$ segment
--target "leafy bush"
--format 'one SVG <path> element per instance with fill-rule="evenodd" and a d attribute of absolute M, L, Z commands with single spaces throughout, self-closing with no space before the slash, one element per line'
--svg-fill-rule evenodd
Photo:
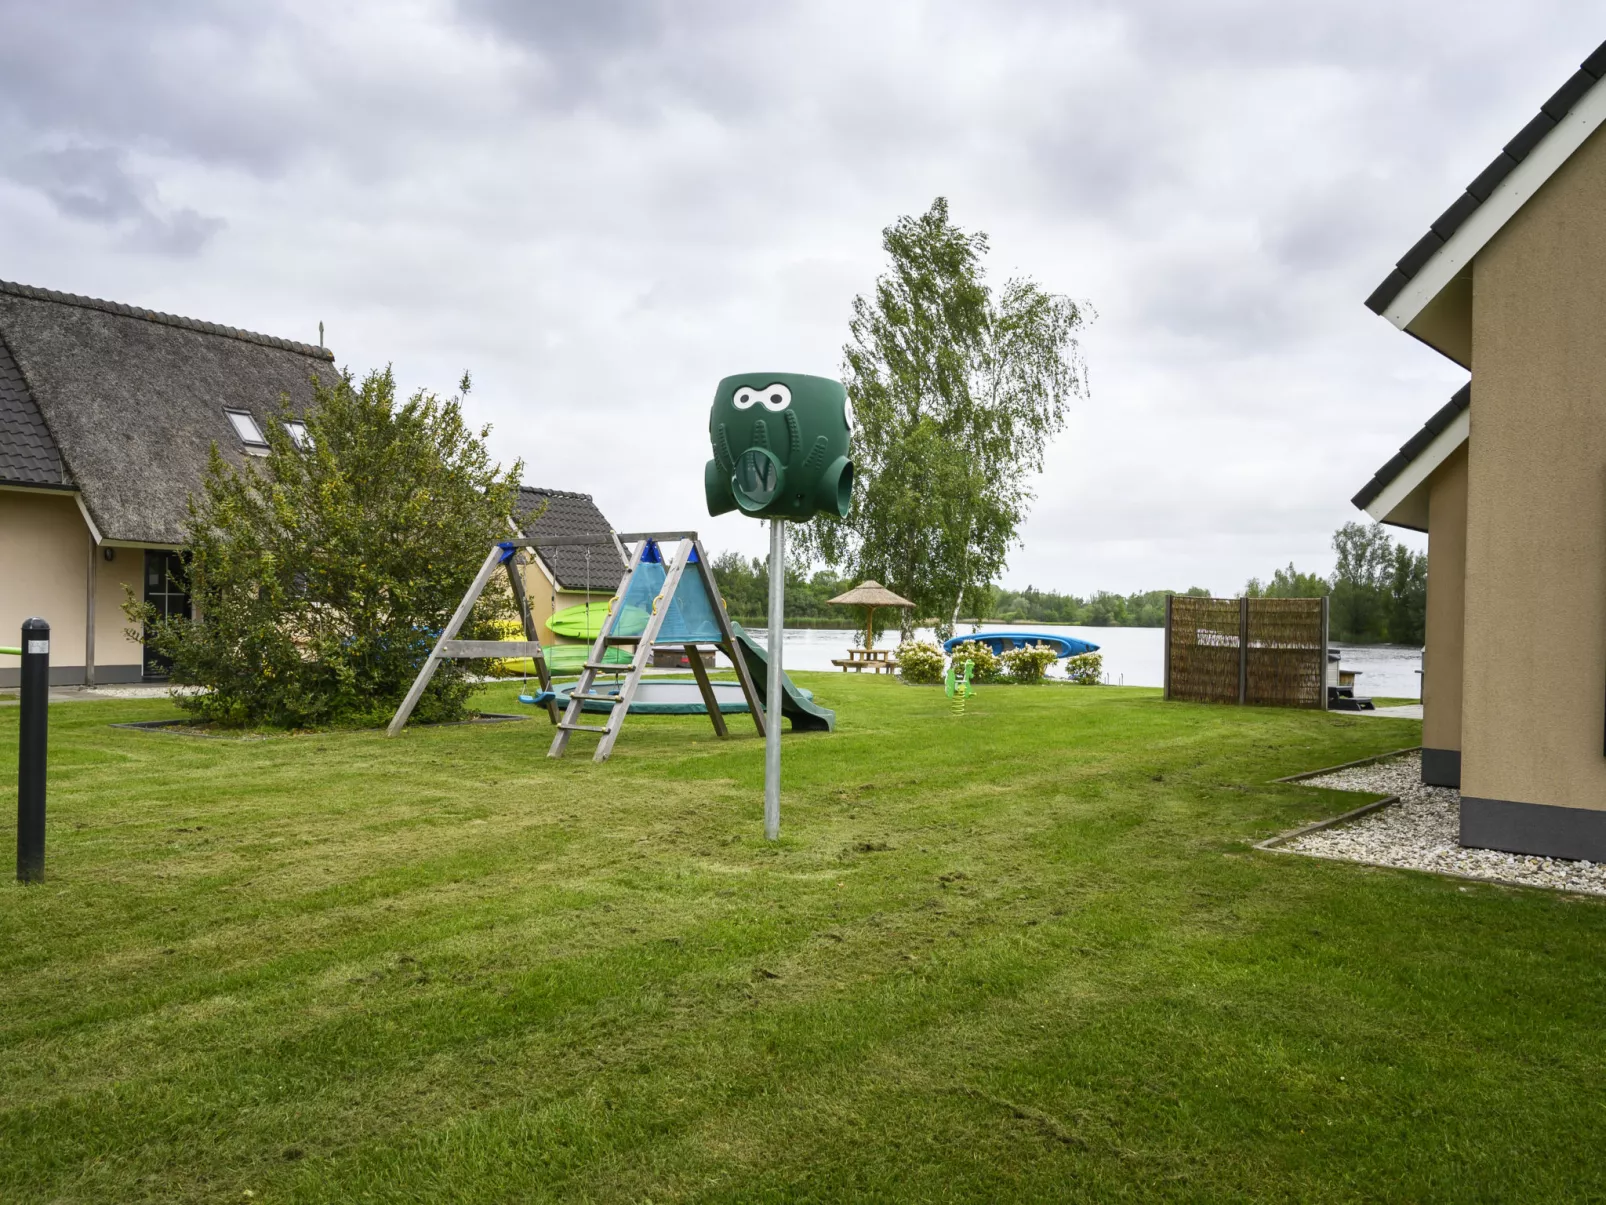
<path fill-rule="evenodd" d="M 485 638 L 507 641 L 522 641 L 526 638 L 522 621 L 514 616 L 487 621 L 484 626 Z M 486 675 L 496 678 L 522 677 L 534 670 L 524 668 L 530 665 L 531 658 L 501 658 L 486 662 Z"/>
<path fill-rule="evenodd" d="M 972 681 L 979 684 L 996 683 L 1002 679 L 1004 671 L 1004 664 L 1001 658 L 985 645 L 975 641 L 967 640 L 954 646 L 951 655 L 955 664 L 961 667 L 967 659 L 973 662 Z"/>
<path fill-rule="evenodd" d="M 1068 658 L 1066 663 L 1068 679 L 1073 683 L 1084 685 L 1098 685 L 1102 683 L 1103 676 L 1102 663 L 1102 653 L 1092 652 Z"/>
<path fill-rule="evenodd" d="M 1003 655 L 1002 660 L 1010 678 L 1019 683 L 1028 684 L 1041 683 L 1047 670 L 1058 659 L 1054 648 L 1040 644 L 1010 650 Z"/>
<path fill-rule="evenodd" d="M 943 653 L 940 647 L 928 642 L 903 642 L 898 647 L 893 657 L 905 681 L 918 684 L 936 684 L 942 681 L 945 666 Z"/>
<path fill-rule="evenodd" d="M 172 682 L 207 688 L 174 700 L 204 721 L 279 727 L 378 724 L 391 716 L 495 541 L 505 538 L 522 465 L 503 471 L 489 459 L 483 438 L 465 424 L 459 404 L 422 391 L 399 403 L 390 370 L 369 374 L 358 386 L 346 373 L 331 387 L 315 380 L 315 403 L 303 417 L 284 410 L 280 419 L 304 418 L 309 439 L 303 447 L 292 441 L 281 421 L 267 422 L 268 454 L 233 467 L 214 448 L 202 496 L 190 499 L 188 584 L 199 619 L 161 618 L 130 595 L 124 609 L 131 622 L 144 627 L 155 650 L 172 659 Z M 466 661 L 444 661 L 413 715 L 421 721 L 459 718 L 472 687 Z M 460 634 L 468 639 L 492 637 L 487 621 L 505 616 L 510 604 L 505 586 L 487 594 Z"/>

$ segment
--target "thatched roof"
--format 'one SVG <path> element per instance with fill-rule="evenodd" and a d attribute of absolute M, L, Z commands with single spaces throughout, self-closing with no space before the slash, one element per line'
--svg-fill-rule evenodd
<path fill-rule="evenodd" d="M 575 536 L 594 536 L 612 531 L 612 527 L 588 494 L 521 486 L 514 520 L 529 538 L 545 542 L 536 552 L 562 589 L 610 594 L 617 588 L 626 571 L 617 545 L 610 539 L 570 542 Z M 529 516 L 539 511 L 538 517 L 530 524 Z"/>
<path fill-rule="evenodd" d="M 312 401 L 311 376 L 334 379 L 333 355 L 323 348 L 103 301 L 0 281 L 0 445 L 0 479 L 21 484 L 75 486 L 102 539 L 149 544 L 182 545 L 189 495 L 200 491 L 212 444 L 237 464 L 247 454 L 224 409 L 248 410 L 264 432 L 283 394 L 298 413 Z"/>
<path fill-rule="evenodd" d="M 890 606 L 913 607 L 913 603 L 892 592 L 873 580 L 867 580 L 845 593 L 828 601 L 834 604 L 873 606 Z"/>

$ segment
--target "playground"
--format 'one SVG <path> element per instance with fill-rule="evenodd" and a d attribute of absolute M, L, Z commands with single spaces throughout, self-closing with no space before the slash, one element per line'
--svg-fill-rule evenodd
<path fill-rule="evenodd" d="M 786 822 L 776 843 L 761 832 L 763 742 L 742 715 L 721 741 L 704 714 L 633 719 L 608 762 L 546 756 L 553 729 L 538 707 L 521 722 L 227 740 L 112 727 L 180 712 L 147 699 L 53 706 L 49 878 L 39 888 L 8 888 L 0 963 L 7 989 L 0 1088 L 0 1198 L 10 1201 L 830 1200 L 1355 1198 L 1577 1199 L 1602 1194 L 1598 961 L 1606 911 L 1577 897 L 1254 852 L 1253 842 L 1361 801 L 1272 779 L 1417 743 L 1413 721 L 1165 702 L 1151 689 L 979 687 L 958 718 L 944 689 L 858 675 L 796 674 L 838 717 L 835 733 L 786 733 Z M 17 708 L 0 706 L 0 774 L 15 775 Z M 487 711 L 520 711 L 509 682 L 474 700 Z"/>

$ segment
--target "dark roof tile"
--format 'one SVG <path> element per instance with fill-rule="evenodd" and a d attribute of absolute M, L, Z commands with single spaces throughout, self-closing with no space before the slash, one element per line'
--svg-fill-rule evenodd
<path fill-rule="evenodd" d="M 4 341 L 0 337 L 0 481 L 13 484 L 47 487 L 53 486 L 70 487 L 71 481 L 55 443 L 22 374 Z"/>
<path fill-rule="evenodd" d="M 1444 240 L 1430 229 L 1406 254 L 1397 264 L 1397 268 L 1408 277 L 1414 276 L 1420 269 L 1444 244 Z"/>
<path fill-rule="evenodd" d="M 588 590 L 600 594 L 612 594 L 623 577 L 624 567 L 618 547 L 607 534 L 614 529 L 587 494 L 522 486 L 519 492 L 518 513 L 514 516 L 528 537 L 544 542 L 538 549 L 542 560 L 564 590 Z M 576 536 L 594 538 L 576 541 Z M 531 524 L 530 515 L 537 516 Z"/>
<path fill-rule="evenodd" d="M 1504 147 L 1504 152 L 1518 163 L 1525 158 L 1545 135 L 1557 125 L 1557 120 L 1546 113 L 1540 112 Z"/>
<path fill-rule="evenodd" d="M 1456 392 L 1448 402 L 1431 416 L 1425 423 L 1352 499 L 1354 506 L 1363 510 L 1374 500 L 1426 449 L 1429 444 L 1453 422 L 1460 413 L 1470 408 L 1471 393 L 1470 382 Z"/>
<path fill-rule="evenodd" d="M 1597 82 L 1595 76 L 1583 70 L 1579 70 L 1541 106 L 1541 111 L 1558 122 L 1564 118 L 1567 114 Z"/>
<path fill-rule="evenodd" d="M 1365 305 L 1375 313 L 1382 314 L 1391 302 L 1408 283 L 1410 278 L 1396 268 L 1374 291 L 1366 300 Z"/>
<path fill-rule="evenodd" d="M 1432 225 L 1432 230 L 1447 241 L 1454 233 L 1476 209 L 1479 201 L 1464 191 L 1456 200 Z"/>
<path fill-rule="evenodd" d="M 1538 143 L 1578 102 L 1599 79 L 1606 78 L 1606 43 L 1602 43 L 1586 59 L 1579 70 L 1543 105 L 1540 115 L 1528 122 L 1502 151 L 1468 186 L 1464 194 L 1433 224 L 1432 231 L 1446 241 L 1519 163 L 1529 155 Z M 1419 255 L 1424 243 L 1420 240 L 1374 290 L 1364 303 L 1374 312 L 1381 315 L 1432 255 Z"/>
<path fill-rule="evenodd" d="M 1503 151 L 1467 186 L 1466 191 L 1481 203 L 1486 200 L 1504 179 L 1517 165 L 1517 160 Z"/>

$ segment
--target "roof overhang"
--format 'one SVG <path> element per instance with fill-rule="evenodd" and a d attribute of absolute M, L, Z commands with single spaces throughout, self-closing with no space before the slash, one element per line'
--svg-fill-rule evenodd
<path fill-rule="evenodd" d="M 1510 172 L 1412 276 L 1382 312 L 1398 328 L 1417 337 L 1462 366 L 1470 368 L 1471 332 L 1471 266 L 1473 258 L 1606 119 L 1606 79 L 1598 80 Z"/>
<path fill-rule="evenodd" d="M 1377 521 L 1424 532 L 1428 530 L 1428 506 L 1429 480 L 1434 472 L 1468 440 L 1470 428 L 1470 409 L 1464 409 L 1413 458 L 1394 477 L 1365 507 L 1365 513 Z"/>

